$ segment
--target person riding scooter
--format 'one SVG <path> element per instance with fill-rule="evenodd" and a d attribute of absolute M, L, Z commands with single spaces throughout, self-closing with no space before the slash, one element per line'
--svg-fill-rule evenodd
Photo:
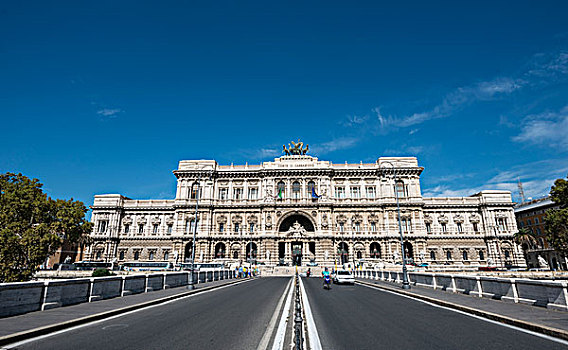
<path fill-rule="evenodd" d="M 331 282 L 330 271 L 329 273 L 327 266 L 323 272 L 322 270 L 323 282 L 323 287 L 329 289 L 331 288 Z"/>
<path fill-rule="evenodd" d="M 309 267 L 306 273 L 306 277 L 310 277 L 311 273 L 311 269 Z"/>

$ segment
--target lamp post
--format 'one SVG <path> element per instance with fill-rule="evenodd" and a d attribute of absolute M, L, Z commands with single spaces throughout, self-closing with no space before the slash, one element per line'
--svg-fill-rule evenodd
<path fill-rule="evenodd" d="M 194 269 L 195 257 L 196 237 L 198 222 L 198 213 L 200 192 L 201 170 L 205 169 L 203 168 L 199 169 L 197 181 L 193 183 L 191 189 L 191 193 L 193 193 L 193 186 L 196 186 L 196 190 L 195 195 L 196 199 L 195 214 L 195 218 L 193 230 L 192 246 L 191 263 L 190 275 L 188 289 L 195 289 L 194 273 L 195 267 Z"/>
<path fill-rule="evenodd" d="M 394 185 L 395 185 L 394 189 L 396 201 L 398 217 L 398 222 L 400 239 L 402 258 L 402 262 L 403 280 L 402 289 L 411 289 L 408 278 L 408 274 L 406 264 L 406 258 L 404 246 L 404 242 L 402 230 L 401 217 L 399 201 L 398 193 L 397 188 L 397 181 L 396 168 L 392 162 L 388 161 L 381 161 L 382 163 L 386 163 L 390 164 L 393 170 L 394 178 Z M 379 164 L 379 171 L 381 168 Z"/>

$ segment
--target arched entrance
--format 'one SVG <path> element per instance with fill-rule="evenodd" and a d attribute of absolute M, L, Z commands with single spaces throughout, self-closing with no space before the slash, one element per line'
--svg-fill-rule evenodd
<path fill-rule="evenodd" d="M 191 262 L 192 256 L 192 252 L 193 246 L 192 248 L 192 243 L 190 240 L 190 242 L 186 244 L 184 252 L 184 262 Z"/>
<path fill-rule="evenodd" d="M 344 242 L 340 242 L 338 246 L 338 252 L 339 260 L 341 264 L 345 264 L 348 263 L 349 259 L 349 249 L 347 243 Z"/>
<path fill-rule="evenodd" d="M 213 256 L 217 259 L 220 259 L 225 258 L 226 247 L 224 243 L 217 243 L 215 246 L 215 256 Z"/>
<path fill-rule="evenodd" d="M 314 232 L 315 230 L 313 222 L 307 216 L 302 213 L 296 213 L 292 213 L 284 216 L 279 226 L 279 232 L 284 232 L 289 231 L 292 226 L 297 222 L 308 232 Z"/>
<path fill-rule="evenodd" d="M 257 247 L 256 243 L 251 242 L 247 244 L 246 249 L 246 253 L 247 261 L 254 260 L 256 260 L 257 256 Z"/>

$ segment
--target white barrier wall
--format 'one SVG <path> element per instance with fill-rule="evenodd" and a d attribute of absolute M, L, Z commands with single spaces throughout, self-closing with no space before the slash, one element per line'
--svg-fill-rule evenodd
<path fill-rule="evenodd" d="M 86 302 L 90 302 L 117 297 L 188 285 L 190 272 L 170 272 L 162 273 L 118 276 L 56 280 L 41 282 L 0 283 L 0 317 L 4 317 L 22 314 L 29 312 L 49 309 Z M 235 278 L 233 270 L 220 270 L 213 272 L 194 272 L 195 283 L 202 283 L 215 280 Z"/>
<path fill-rule="evenodd" d="M 568 311 L 568 281 L 543 281 L 523 279 L 460 275 L 414 272 L 408 272 L 410 284 L 454 292 L 518 303 L 522 303 L 554 309 Z M 402 273 L 390 271 L 377 271 L 376 274 L 365 271 L 356 270 L 355 277 L 402 283 Z"/>

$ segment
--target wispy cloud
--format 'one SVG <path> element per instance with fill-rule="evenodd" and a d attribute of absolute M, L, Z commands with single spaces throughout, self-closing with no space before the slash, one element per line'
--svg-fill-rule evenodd
<path fill-rule="evenodd" d="M 551 146 L 556 148 L 560 148 L 566 151 L 568 144 L 568 105 L 557 112 L 547 112 L 526 117 L 523 121 L 520 134 L 513 137 L 513 141 L 535 145 L 540 145 Z"/>
<path fill-rule="evenodd" d="M 525 80 L 500 77 L 490 81 L 485 81 L 469 86 L 461 87 L 445 95 L 441 103 L 429 110 L 401 117 L 396 117 L 391 115 L 385 116 L 381 111 L 380 107 L 374 108 L 373 110 L 377 116 L 379 123 L 382 128 L 390 128 L 388 127 L 401 128 L 408 127 L 420 124 L 430 120 L 448 117 L 455 112 L 472 103 L 478 101 L 484 101 L 496 99 L 501 96 L 510 94 L 526 85 Z"/>
<path fill-rule="evenodd" d="M 505 190 L 510 191 L 515 199 L 519 200 L 518 185 L 518 181 L 521 180 L 526 198 L 537 198 L 548 194 L 552 185 L 557 178 L 564 177 L 568 171 L 568 160 L 560 159 L 551 159 L 519 165 L 505 171 L 499 172 L 479 186 L 457 187 L 452 187 L 451 183 L 459 180 L 463 183 L 459 177 L 453 178 L 451 176 L 446 180 L 451 184 L 440 184 L 432 188 L 425 189 L 423 195 L 427 197 L 444 197 L 467 196 L 474 194 L 483 190 Z"/>
<path fill-rule="evenodd" d="M 526 64 L 526 68 L 514 76 L 508 77 L 500 77 L 460 87 L 446 94 L 437 105 L 427 110 L 403 116 L 399 116 L 384 112 L 382 107 L 377 107 L 372 109 L 378 123 L 383 132 L 392 129 L 403 128 L 415 126 L 431 120 L 449 117 L 460 110 L 476 102 L 496 100 L 510 95 L 525 88 L 556 82 L 560 79 L 564 79 L 568 74 L 568 52 L 561 51 L 547 54 L 537 54 Z"/>
<path fill-rule="evenodd" d="M 123 112 L 123 110 L 118 108 L 110 109 L 112 108 L 105 108 L 98 110 L 96 113 L 101 116 L 107 118 L 116 118 L 118 114 L 119 114 Z"/>
<path fill-rule="evenodd" d="M 344 126 L 349 127 L 360 125 L 364 123 L 369 119 L 368 115 L 361 116 L 353 115 L 348 115 L 345 120 L 339 123 Z"/>
<path fill-rule="evenodd" d="M 360 138 L 352 137 L 340 137 L 326 142 L 315 144 L 313 145 L 312 150 L 314 154 L 321 155 L 327 154 L 336 151 L 350 148 L 356 145 L 360 140 Z"/>
<path fill-rule="evenodd" d="M 412 156 L 420 154 L 424 152 L 425 148 L 422 146 L 413 146 L 401 145 L 403 146 L 397 149 L 386 149 L 383 153 L 386 155 L 394 155 L 399 156 L 408 155 Z"/>

